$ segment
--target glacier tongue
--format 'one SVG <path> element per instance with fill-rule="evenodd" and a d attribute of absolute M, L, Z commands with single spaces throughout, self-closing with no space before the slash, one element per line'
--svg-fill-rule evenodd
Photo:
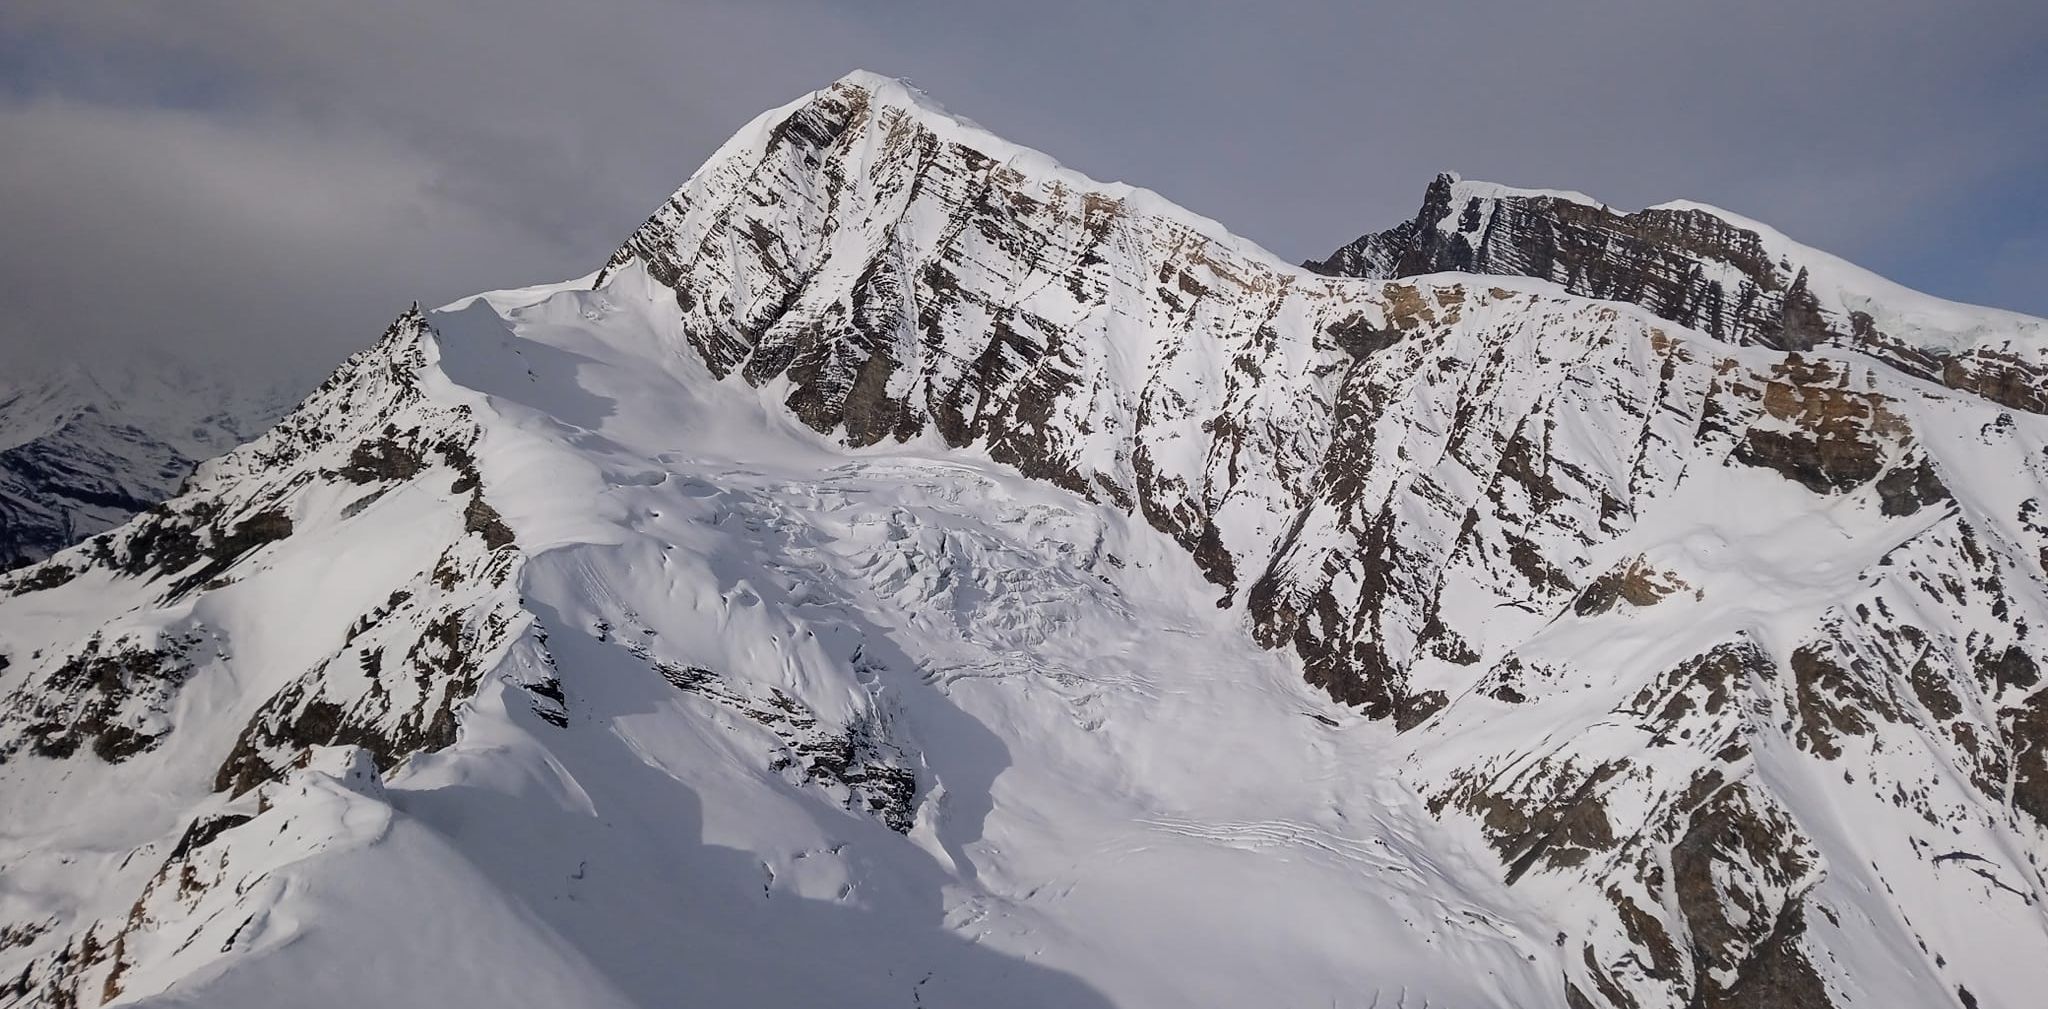
<path fill-rule="evenodd" d="M 1861 348 L 1701 331 L 1538 279 L 1326 277 L 1296 269 L 1146 191 L 1092 182 L 958 119 L 893 80 L 857 73 L 743 129 L 592 277 L 410 312 L 262 439 L 202 467 L 183 496 L 0 583 L 0 979 L 0 1005 L 410 1004 L 1807 1006 L 2018 1005 L 2048 980 L 2040 862 L 2048 842 L 2048 693 L 2040 688 L 2045 419 L 2025 409 L 2026 373 L 1989 392 Z M 1971 323 L 2023 359 L 2037 330 L 1988 314 Z M 1594 208 L 1578 196 L 1493 190 L 1488 198 Z M 1399 259 L 1391 238 L 1352 261 Z"/>

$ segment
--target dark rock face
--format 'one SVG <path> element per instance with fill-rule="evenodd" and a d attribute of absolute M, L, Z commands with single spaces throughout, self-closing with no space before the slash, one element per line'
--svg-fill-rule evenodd
<path fill-rule="evenodd" d="M 106 641 L 95 635 L 53 669 L 35 692 L 17 695 L 0 715 L 0 725 L 14 723 L 19 732 L 0 744 L 0 763 L 24 751 L 38 756 L 63 759 L 87 751 L 108 763 L 119 763 L 158 745 L 165 731 L 151 726 L 148 714 L 175 693 L 194 667 L 189 657 L 207 643 L 205 635 L 194 633 L 153 642 L 136 639 Z"/>
<path fill-rule="evenodd" d="M 1768 419 L 1792 425 L 1789 431 L 1755 426 L 1745 432 L 1732 457 L 1739 463 L 1771 469 L 1821 495 L 1858 488 L 1885 471 L 1885 446 L 1905 433 L 1904 422 L 1880 395 L 1846 389 L 1842 375 L 1825 361 L 1809 362 L 1794 352 L 1775 366 L 1761 388 L 1732 382 L 1728 388 L 1739 397 L 1756 397 Z M 1901 479 L 1918 481 L 1918 470 L 1908 477 L 1887 477 L 1895 488 Z"/>
<path fill-rule="evenodd" d="M 12 569 L 40 560 L 103 527 L 89 518 L 80 518 L 96 510 L 122 515 L 135 514 L 155 502 L 119 479 L 129 471 L 130 461 L 81 456 L 74 448 L 51 439 L 17 446 L 0 453 L 0 525 L 0 570 Z M 168 447 L 146 442 L 135 446 L 160 458 L 153 468 L 159 473 L 187 471 L 192 463 Z"/>
<path fill-rule="evenodd" d="M 359 746 L 368 751 L 381 771 L 414 754 L 442 749 L 456 742 L 455 707 L 473 694 L 486 669 L 484 659 L 505 643 L 512 623 L 503 608 L 483 612 L 481 622 L 469 627 L 470 609 L 461 606 L 411 602 L 408 596 L 374 619 L 366 616 L 362 630 L 338 658 L 356 663 L 377 687 L 354 695 L 336 692 L 324 664 L 272 696 L 249 722 L 216 775 L 214 788 L 236 795 L 280 776 L 307 747 L 333 745 Z M 488 572 L 493 558 L 488 554 L 472 560 Z M 399 683 L 415 687 L 408 695 L 397 692 Z"/>
<path fill-rule="evenodd" d="M 663 679 L 676 688 L 736 712 L 771 731 L 779 743 L 767 766 L 795 783 L 823 788 L 846 808 L 871 815 L 898 833 L 908 834 L 915 823 L 918 780 L 913 761 L 890 739 L 881 721 L 865 717 L 838 731 L 821 722 L 809 708 L 775 688 L 764 695 L 750 694 L 713 670 L 653 660 L 645 648 L 637 644 L 631 648 L 640 659 L 651 662 Z"/>
<path fill-rule="evenodd" d="M 1661 572 L 1637 558 L 1622 566 L 1612 569 L 1593 580 L 1573 604 L 1573 612 L 1582 617 L 1609 612 L 1619 604 L 1638 608 L 1653 606 L 1677 591 L 1688 588 L 1685 582 L 1666 572 Z"/>
<path fill-rule="evenodd" d="M 1690 931 L 1699 998 L 1713 1006 L 1824 1006 L 1832 1004 L 1795 942 L 1804 926 L 1796 889 L 1817 879 L 1812 848 L 1780 812 L 1757 808 L 1756 801 L 1737 786 L 1719 795 L 1694 812 L 1690 827 L 1672 850 L 1674 890 Z M 1746 899 L 1732 899 L 1726 889 L 1746 875 L 1762 888 L 1791 890 L 1774 913 L 1762 913 Z"/>
<path fill-rule="evenodd" d="M 336 472 L 351 483 L 364 484 L 411 479 L 424 468 L 425 462 L 415 449 L 397 439 L 398 432 L 395 425 L 391 425 L 375 439 L 361 442 L 352 450 L 348 465 Z M 416 440 L 418 432 L 416 428 L 412 434 Z"/>
<path fill-rule="evenodd" d="M 1469 188 L 1447 173 L 1431 182 L 1418 216 L 1389 230 L 1368 234 L 1305 268 L 1328 275 L 1388 279 L 1451 271 L 1546 279 L 1584 296 L 1635 304 L 1658 316 L 1725 341 L 1795 351 L 1827 346 L 1863 353 L 1901 371 L 2025 412 L 2048 412 L 2048 364 L 2035 348 L 2021 352 L 2005 344 L 1934 350 L 1880 329 L 1870 314 L 1845 304 L 1824 304 L 1814 289 L 1809 265 L 1772 250 L 1764 237 L 1711 211 L 1697 208 L 1655 208 L 1624 214 L 1564 196 Z"/>
<path fill-rule="evenodd" d="M 1470 196 L 1460 193 L 1455 177 L 1440 174 L 1430 185 L 1418 216 L 1392 230 L 1366 236 L 1307 268 L 1336 276 L 1399 277 L 1449 271 L 1546 278 L 1584 296 L 1635 303 L 1662 317 L 1731 342 L 1753 342 L 1784 349 L 1806 349 L 1814 344 L 1815 308 L 1800 275 L 1787 276 L 1769 257 L 1759 237 L 1704 210 L 1648 210 L 1626 215 L 1561 197 L 1539 195 L 1502 197 Z M 1729 265 L 1740 278 L 1730 290 L 1702 266 Z M 1454 231 L 1439 226 L 1453 214 L 1457 219 Z"/>
<path fill-rule="evenodd" d="M 1926 507 L 1954 499 L 1929 459 L 1923 458 L 1913 466 L 1896 468 L 1887 473 L 1877 484 L 1882 500 L 1882 512 L 1888 516 L 1904 516 L 1914 514 Z"/>
<path fill-rule="evenodd" d="M 2015 771 L 2013 782 L 2013 801 L 2015 806 L 2044 826 L 2048 826 L 2048 692 L 2037 692 L 2021 705 L 2005 713 L 2010 717 L 2014 737 Z"/>

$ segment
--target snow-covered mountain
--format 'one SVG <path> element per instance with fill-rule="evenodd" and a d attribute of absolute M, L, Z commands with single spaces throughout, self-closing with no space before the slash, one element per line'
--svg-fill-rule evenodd
<path fill-rule="evenodd" d="M 590 277 L 408 312 L 265 436 L 210 463 L 166 506 L 0 581 L 1 1005 L 551 1005 L 2025 1006 L 2048 980 L 2048 695 L 2038 683 L 2048 605 L 2040 321 L 1930 301 L 1712 209 L 1685 208 L 1686 227 L 1764 251 L 1743 313 L 1690 313 L 1577 278 L 1622 260 L 1574 251 L 1579 273 L 1410 260 L 1561 196 L 1516 194 L 1363 241 L 1324 275 L 1292 266 L 1148 191 L 1094 182 L 990 135 L 892 80 L 858 73 L 750 123 Z M 1773 330 L 1759 299 L 1806 277 Z"/>
<path fill-rule="evenodd" d="M 1636 304 L 1659 316 L 1725 341 L 1799 351 L 1825 347 L 1866 355 L 1908 374 L 2030 413 L 2048 412 L 2048 320 L 1935 299 L 1788 238 L 1766 225 L 1708 205 L 1678 200 L 1625 215 L 1577 192 L 1519 189 L 1461 179 L 1447 172 L 1431 182 L 1417 217 L 1385 231 L 1368 234 L 1305 268 L 1328 275 L 1388 279 L 1451 271 L 1546 278 L 1574 293 Z"/>
<path fill-rule="evenodd" d="M 18 371 L 0 380 L 0 571 L 37 561 L 90 535 L 107 530 L 173 494 L 199 461 L 214 457 L 266 430 L 291 404 L 289 397 L 272 390 L 252 391 L 238 383 L 218 379 L 168 360 L 148 360 Z"/>

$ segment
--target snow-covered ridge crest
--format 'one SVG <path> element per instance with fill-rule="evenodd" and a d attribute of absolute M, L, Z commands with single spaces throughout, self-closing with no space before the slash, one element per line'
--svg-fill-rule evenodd
<path fill-rule="evenodd" d="M 1447 172 L 1431 183 L 1417 217 L 1385 231 L 1368 234 L 1308 267 L 1328 275 L 1391 278 L 1450 271 L 1537 277 L 1556 282 L 1574 293 L 1638 304 L 1660 316 L 1725 340 L 1791 349 L 1831 346 L 1867 355 L 1905 373 L 2036 413 L 2048 411 L 2048 322 L 2022 314 L 1946 301 L 1904 287 L 1737 214 L 1696 202 L 1675 201 L 1627 214 L 1576 193 L 1521 189 L 1464 181 Z"/>
<path fill-rule="evenodd" d="M 1442 173 L 1451 181 L 1451 205 L 1461 207 L 1472 200 L 1490 201 L 1504 199 L 1554 199 L 1596 208 L 1605 207 L 1605 204 L 1583 193 L 1571 190 L 1515 187 L 1486 181 L 1465 179 L 1456 172 Z M 1455 230 L 1458 224 L 1448 214 L 1435 222 L 1440 229 Z"/>
<path fill-rule="evenodd" d="M 1680 199 L 1654 205 L 1646 210 L 1708 214 L 1759 236 L 1777 260 L 1807 270 L 1809 286 L 1823 302 L 1870 315 L 1880 328 L 1954 353 L 2001 338 L 2035 350 L 2048 346 L 2048 320 L 2012 311 L 1942 299 L 1905 286 L 1834 255 L 1791 238 L 1765 223 L 1712 205 Z"/>
<path fill-rule="evenodd" d="M 974 150 L 1025 176 L 1051 181 L 1078 192 L 1095 193 L 1125 205 L 1134 212 L 1169 219 L 1187 229 L 1277 272 L 1290 273 L 1299 269 L 1249 240 L 1236 235 L 1220 222 L 1181 206 L 1152 190 L 1122 182 L 1103 182 L 1068 168 L 1049 154 L 1003 139 L 972 120 L 949 111 L 933 97 L 904 80 L 857 68 L 825 88 L 757 116 L 725 143 L 685 183 L 674 196 L 681 197 L 701 182 L 705 173 L 728 165 L 757 163 L 778 141 L 777 125 L 788 122 L 792 115 L 834 96 L 858 95 L 861 102 L 910 118 L 936 136 Z"/>
<path fill-rule="evenodd" d="M 1707 215 L 1759 238 L 1769 257 L 1783 268 L 1802 269 L 1809 273 L 1808 285 L 1824 303 L 1892 320 L 1905 332 L 1953 351 L 1963 349 L 1990 335 L 2013 336 L 2032 344 L 2048 343 L 2048 321 L 2023 313 L 1942 299 L 1905 286 L 1827 252 L 1791 238 L 1768 224 L 1717 206 L 1689 199 L 1668 200 L 1633 212 L 1611 209 L 1607 203 L 1576 191 L 1518 187 L 1462 178 L 1455 173 L 1444 173 L 1452 181 L 1447 211 L 1433 223 L 1441 231 L 1452 234 L 1464 229 L 1459 219 L 1472 202 L 1492 203 L 1504 200 L 1558 200 L 1627 217 L 1648 212 Z"/>
<path fill-rule="evenodd" d="M 262 930 L 213 921 L 197 850 L 235 821 L 216 807 L 287 774 L 309 745 L 349 743 L 382 768 L 455 741 L 455 710 L 521 632 L 509 531 L 484 499 L 473 451 L 480 431 L 466 402 L 433 394 L 439 355 L 415 306 L 262 437 L 200 467 L 180 494 L 130 522 L 0 581 L 0 594 L 15 597 L 0 625 L 0 771 L 15 829 L 0 858 L 44 889 L 0 898 L 12 935 L 12 999 L 34 1004 L 94 1003 L 171 984 L 220 956 L 182 957 L 182 945 L 155 941 L 180 924 L 223 929 L 211 940 L 225 951 L 263 947 Z M 266 916 L 287 888 L 237 889 L 227 904 L 245 910 L 244 926 Z M 105 766 L 98 774 L 71 773 L 84 762 Z"/>

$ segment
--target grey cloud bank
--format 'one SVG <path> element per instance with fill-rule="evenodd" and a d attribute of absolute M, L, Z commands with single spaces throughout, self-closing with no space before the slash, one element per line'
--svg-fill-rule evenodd
<path fill-rule="evenodd" d="M 1430 176 L 1443 167 L 1510 184 L 1575 188 L 1628 208 L 1682 196 L 1726 206 L 1934 294 L 2045 314 L 2048 296 L 2048 8 L 2035 3 L 1377 4 L 608 2 L 571 5 L 460 0 L 279 5 L 227 0 L 161 5 L 23 0 L 0 14 L 0 267 L 11 304 L 0 325 L 4 358 L 20 363 L 161 349 L 250 374 L 311 376 L 370 340 L 404 303 L 586 273 L 741 122 L 859 66 L 909 79 L 955 110 L 1089 174 L 1148 186 L 1296 260 L 1411 215 Z"/>

